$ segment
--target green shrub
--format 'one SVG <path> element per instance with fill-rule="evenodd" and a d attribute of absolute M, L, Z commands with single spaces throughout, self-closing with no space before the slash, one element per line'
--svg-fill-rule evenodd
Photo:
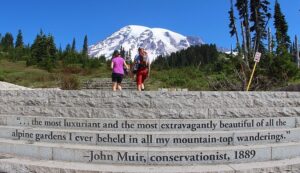
<path fill-rule="evenodd" d="M 80 82 L 77 77 L 76 77 L 72 75 L 65 75 L 62 77 L 61 88 L 61 89 L 66 90 L 76 90 L 80 88 Z"/>
<path fill-rule="evenodd" d="M 82 72 L 83 70 L 81 67 L 73 64 L 74 65 L 69 65 L 65 67 L 64 66 L 62 70 L 63 74 L 78 74 Z"/>

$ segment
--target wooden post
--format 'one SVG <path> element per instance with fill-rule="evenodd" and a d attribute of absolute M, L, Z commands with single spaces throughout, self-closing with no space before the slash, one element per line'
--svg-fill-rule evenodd
<path fill-rule="evenodd" d="M 249 91 L 252 81 L 254 75 L 255 69 L 256 71 L 257 62 L 255 62 L 254 68 L 253 68 L 251 76 L 249 81 L 248 84 L 246 91 Z"/>

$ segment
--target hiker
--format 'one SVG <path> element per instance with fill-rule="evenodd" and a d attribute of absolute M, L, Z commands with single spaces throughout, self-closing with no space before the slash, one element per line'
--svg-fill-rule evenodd
<path fill-rule="evenodd" d="M 119 51 L 115 50 L 113 53 L 112 62 L 111 60 L 112 77 L 112 90 L 115 91 L 118 89 L 121 91 L 122 89 L 121 85 L 124 74 L 124 66 L 127 70 L 128 68 L 128 67 L 124 59 L 124 58 L 121 57 Z"/>
<path fill-rule="evenodd" d="M 147 77 L 149 77 L 150 69 L 150 64 L 149 59 L 147 53 L 143 48 L 139 48 L 138 51 L 138 55 L 135 57 L 134 62 L 134 73 L 136 70 L 136 74 L 137 90 L 140 91 L 144 91 L 145 88 L 144 83 Z"/>
<path fill-rule="evenodd" d="M 128 68 L 127 69 L 124 65 L 124 76 L 131 76 L 130 71 L 131 66 L 130 68 L 131 60 L 131 59 L 128 52 L 125 56 L 125 63 L 126 63 Z"/>

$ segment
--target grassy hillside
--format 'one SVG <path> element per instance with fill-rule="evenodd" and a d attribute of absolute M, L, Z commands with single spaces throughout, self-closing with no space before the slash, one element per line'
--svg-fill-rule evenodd
<path fill-rule="evenodd" d="M 87 80 L 94 78 L 111 78 L 111 70 L 105 64 L 98 69 L 84 69 L 78 66 L 65 67 L 59 66 L 61 67 L 55 69 L 51 72 L 41 69 L 35 66 L 26 67 L 26 62 L 22 61 L 12 62 L 6 59 L 0 59 L 0 81 L 4 81 L 28 87 L 35 88 L 57 87 L 61 87 L 61 84 L 66 76 L 70 76 L 75 77 L 78 81 L 82 81 Z M 179 69 L 157 70 L 152 70 L 150 77 L 147 81 L 146 86 L 148 90 L 156 90 L 159 88 L 188 88 L 191 90 L 208 90 L 208 84 L 204 76 L 205 76 L 203 72 L 197 69 L 189 68 L 177 68 Z"/>
<path fill-rule="evenodd" d="M 179 68 L 160 70 L 152 70 L 151 73 L 150 77 L 147 82 L 148 86 L 150 90 L 155 90 L 158 88 L 187 88 L 190 90 L 209 90 L 208 82 L 207 82 L 206 78 L 205 73 L 198 69 L 196 68 L 187 67 L 183 68 Z"/>
<path fill-rule="evenodd" d="M 26 62 L 22 61 L 12 62 L 6 59 L 0 59 L 0 81 L 10 82 L 15 84 L 33 88 L 61 87 L 61 85 L 65 77 L 70 76 L 75 77 L 78 81 L 87 80 L 93 78 L 97 78 L 110 77 L 110 72 L 105 65 L 97 69 L 84 69 L 78 66 L 74 66 L 64 67 L 60 66 L 51 72 L 41 69 L 35 66 L 26 67 Z"/>
<path fill-rule="evenodd" d="M 94 78 L 111 78 L 111 71 L 105 63 L 100 68 L 94 69 L 85 69 L 75 65 L 64 67 L 59 64 L 57 68 L 50 72 L 39 68 L 35 66 L 26 67 L 25 61 L 12 62 L 6 59 L 0 59 L 0 81 L 4 81 L 27 87 L 36 88 L 40 88 L 57 87 L 61 88 L 63 83 L 69 80 L 69 78 L 73 78 L 80 83 L 80 82 Z M 158 88 L 187 88 L 190 90 L 229 90 L 221 87 L 229 80 L 233 86 L 238 85 L 238 81 L 235 77 L 221 73 L 213 73 L 207 72 L 207 69 L 201 69 L 194 67 L 183 67 L 179 68 L 175 68 L 155 70 L 151 70 L 150 78 L 146 82 L 146 90 L 158 90 Z M 288 82 L 290 84 L 300 84 L 300 77 L 299 75 Z"/>

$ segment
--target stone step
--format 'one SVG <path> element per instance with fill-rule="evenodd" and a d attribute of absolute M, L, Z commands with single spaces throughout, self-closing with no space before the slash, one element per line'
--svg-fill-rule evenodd
<path fill-rule="evenodd" d="M 110 88 L 108 87 L 112 88 L 112 84 L 103 84 L 99 85 L 94 85 L 84 86 L 81 88 Z M 136 85 L 130 84 L 121 84 L 122 88 L 136 88 Z"/>
<path fill-rule="evenodd" d="M 95 118 L 114 118 L 149 119 L 214 119 L 237 118 L 272 117 L 295 117 L 300 115 L 300 107 L 280 107 L 236 108 L 194 108 L 186 109 L 173 107 L 175 108 L 134 108 L 130 107 L 126 108 L 112 107 L 108 108 L 80 107 L 79 106 L 73 107 L 42 106 L 27 106 L 5 105 L 0 105 L 0 114 L 17 115 L 45 116 L 60 117 L 79 117 L 86 118 L 84 117 Z"/>
<path fill-rule="evenodd" d="M 196 99 L 198 100 L 190 99 L 184 99 L 176 98 L 178 99 L 164 98 L 152 99 L 146 98 L 129 98 L 125 97 L 113 98 L 63 98 L 59 97 L 55 98 L 49 98 L 45 97 L 41 98 L 33 97 L 0 97 L 0 105 L 4 105 L 23 106 L 45 106 L 49 107 L 53 106 L 60 107 L 84 107 L 107 108 L 131 108 L 154 108 L 163 109 L 170 108 L 168 109 L 179 108 L 186 109 L 209 108 L 247 108 L 274 107 L 300 107 L 300 99 L 296 98 L 270 99 L 263 100 L 265 99 L 230 99 L 232 98 L 222 100 L 218 99 Z M 111 90 L 111 87 L 106 89 Z"/>
<path fill-rule="evenodd" d="M 87 87 L 92 86 L 112 86 L 112 82 L 107 82 L 103 83 L 91 83 L 83 85 L 83 86 Z M 123 82 L 122 81 L 121 86 L 136 86 L 136 83 L 134 82 Z"/>
<path fill-rule="evenodd" d="M 107 78 L 109 79 L 97 79 L 86 81 L 84 81 L 82 85 L 82 89 L 90 89 L 107 90 L 111 90 L 112 85 L 112 81 L 111 78 Z M 126 78 L 124 78 L 121 85 L 124 91 L 125 90 L 136 90 L 136 82 L 133 80 Z"/>
<path fill-rule="evenodd" d="M 38 142 L 61 143 L 101 146 L 115 146 L 138 147 L 198 147 L 227 146 L 250 145 L 291 142 L 300 141 L 300 128 L 276 129 L 267 129 L 263 130 L 259 129 L 255 130 L 232 131 L 194 132 L 160 132 L 152 131 L 154 132 L 120 131 L 90 131 L 79 129 L 78 130 L 72 129 L 62 129 L 40 128 L 9 126 L 0 126 L 0 138 L 6 139 L 21 140 L 28 141 L 32 143 Z"/>
<path fill-rule="evenodd" d="M 107 79 L 109 80 L 92 80 L 82 82 L 84 83 L 88 83 L 86 84 L 95 83 L 112 83 L 112 79 Z M 135 80 L 126 78 L 123 78 L 122 81 L 122 83 L 135 83 Z"/>
<path fill-rule="evenodd" d="M 89 88 L 110 88 L 111 90 L 112 86 L 113 85 L 94 85 L 90 86 L 83 86 L 82 89 Z M 137 88 L 136 85 L 121 85 L 122 89 L 127 88 Z"/>
<path fill-rule="evenodd" d="M 91 86 L 112 86 L 113 83 L 111 82 L 108 82 L 104 83 L 90 83 L 83 86 L 88 86 L 86 87 Z M 136 86 L 136 83 L 130 82 L 123 82 L 122 81 L 121 86 Z"/>
<path fill-rule="evenodd" d="M 55 160 L 86 163 L 105 164 L 146 165 L 192 165 L 215 164 L 245 163 L 289 159 L 299 157 L 300 153 L 300 143 L 294 142 L 278 144 L 270 144 L 250 146 L 238 146 L 216 147 L 188 147 L 172 148 L 150 147 L 115 147 L 95 146 L 63 144 L 47 143 L 40 142 L 38 143 L 33 143 L 22 141 L 4 139 L 0 139 L 0 153 L 9 154 L 15 154 L 19 156 L 23 156 L 46 160 Z"/>
<path fill-rule="evenodd" d="M 84 81 L 82 81 L 86 83 L 95 82 L 110 82 L 113 80 L 110 78 L 94 78 L 96 79 L 92 79 Z M 132 78 L 128 78 L 126 75 L 123 79 L 123 81 L 133 81 L 133 79 Z"/>
<path fill-rule="evenodd" d="M 299 123 L 300 121 L 300 117 L 286 117 L 252 118 L 237 118 L 215 119 L 135 119 L 113 118 L 89 118 L 55 117 L 34 116 L 10 115 L 0 115 L 0 125 L 5 126 L 15 126 L 37 128 L 71 129 L 102 131 L 130 132 L 184 132 L 182 133 L 191 132 L 201 132 L 230 131 L 261 130 L 265 129 L 269 130 L 273 129 L 277 130 L 284 129 L 288 129 L 300 127 Z"/>
<path fill-rule="evenodd" d="M 108 84 L 108 83 L 112 84 L 112 80 L 111 79 L 108 81 L 97 81 L 83 82 L 85 84 Z M 127 84 L 125 83 L 130 83 L 131 85 L 131 83 L 135 84 L 136 82 L 137 81 L 123 79 L 122 81 L 122 85 L 123 83 Z"/>
<path fill-rule="evenodd" d="M 0 172 L 9 173 L 27 173 L 31 172 L 42 173 L 251 173 L 300 173 L 300 158 L 296 158 L 290 159 L 260 162 L 248 163 L 230 164 L 208 165 L 182 166 L 166 166 L 158 165 L 160 166 L 142 165 L 144 166 L 136 165 L 122 165 L 100 164 L 94 164 L 71 162 L 62 161 L 44 160 L 35 159 L 26 157 L 22 157 L 14 155 L 2 154 L 0 157 Z"/>
<path fill-rule="evenodd" d="M 86 83 L 83 85 L 112 85 L 112 82 L 110 81 L 106 81 L 108 82 L 94 82 Z M 136 82 L 132 81 L 122 81 L 121 85 L 128 85 L 126 84 L 131 85 L 136 85 Z"/>
<path fill-rule="evenodd" d="M 96 90 L 111 91 L 112 89 L 112 87 L 110 86 L 106 86 L 108 87 L 84 87 L 81 89 L 87 90 L 91 89 Z M 122 91 L 128 91 L 137 90 L 136 87 L 123 87 L 122 85 Z"/>
<path fill-rule="evenodd" d="M 145 98 L 170 98 L 174 99 L 178 98 L 187 99 L 224 99 L 228 98 L 235 99 L 244 99 L 251 98 L 256 99 L 283 98 L 300 98 L 300 92 L 210 92 L 206 91 L 202 92 L 197 91 L 181 92 L 170 92 L 156 91 L 138 92 L 134 91 L 120 92 L 111 92 L 95 90 L 70 91 L 52 90 L 19 90 L 15 91 L 1 90 L 0 95 L 2 97 L 7 96 L 14 97 L 18 96 L 23 97 L 45 97 L 49 98 L 64 97 L 69 98 L 67 97 L 74 98 L 102 98 L 123 97 L 127 97 L 138 98 L 136 97 Z"/>

